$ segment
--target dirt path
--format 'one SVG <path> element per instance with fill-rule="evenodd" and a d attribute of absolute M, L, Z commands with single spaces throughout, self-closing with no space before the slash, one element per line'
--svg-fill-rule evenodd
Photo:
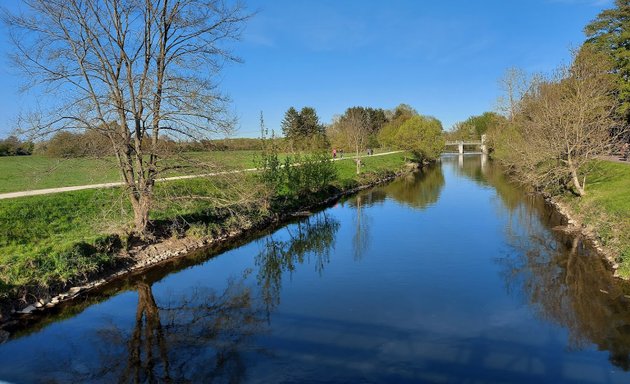
<path fill-rule="evenodd" d="M 109 183 L 93 184 L 87 185 L 75 186 L 41 189 L 6 193 L 0 194 L 0 199 L 7 199 L 31 196 L 51 194 L 90 189 L 95 189 L 110 188 L 124 186 L 124 182 L 113 182 Z M 229 174 L 249 172 L 254 172 L 258 170 L 258 168 L 250 168 L 246 169 L 202 174 L 194 175 L 179 176 L 156 179 L 157 182 L 180 180 Z M 392 151 L 388 152 L 374 154 L 368 157 L 383 156 L 402 152 L 404 151 Z M 355 156 L 348 156 L 348 157 L 332 159 L 334 161 L 338 161 L 354 159 L 357 157 Z M 369 156 L 361 156 L 365 158 Z"/>
<path fill-rule="evenodd" d="M 627 160 L 622 160 L 622 158 L 618 155 L 611 155 L 607 156 L 599 156 L 600 159 L 612 162 L 620 163 L 630 165 L 630 159 L 626 161 Z"/>

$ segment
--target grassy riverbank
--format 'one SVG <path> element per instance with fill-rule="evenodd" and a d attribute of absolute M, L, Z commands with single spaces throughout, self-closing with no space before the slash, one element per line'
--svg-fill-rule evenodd
<path fill-rule="evenodd" d="M 570 196 L 560 197 L 561 201 L 567 205 L 580 221 L 584 224 L 600 238 L 602 243 L 613 255 L 617 255 L 616 261 L 619 265 L 618 274 L 626 279 L 630 279 L 630 164 L 617 163 L 606 161 L 599 161 L 594 164 L 594 169 L 589 177 L 585 196 L 578 198 Z"/>
<path fill-rule="evenodd" d="M 21 287 L 44 287 L 75 283 L 120 261 L 116 253 L 130 245 L 124 235 L 130 227 L 131 211 L 121 188 L 111 189 L 89 190 L 20 198 L 0 201 L 0 292 L 14 292 Z M 377 179 L 400 170 L 404 167 L 404 153 L 389 155 L 364 159 L 363 173 L 356 176 L 354 162 L 350 160 L 336 161 L 337 179 L 318 193 L 307 196 L 285 196 L 276 204 L 265 208 L 250 196 L 243 200 L 236 194 L 229 196 L 227 181 L 219 179 L 193 179 L 159 184 L 156 190 L 157 198 L 169 196 L 169 204 L 159 204 L 151 216 L 159 227 L 159 237 L 194 235 L 213 236 L 242 226 L 245 221 L 252 225 L 279 214 L 313 204 L 343 190 L 370 183 Z M 260 182 L 255 174 L 242 174 L 238 180 L 228 182 L 238 184 L 240 189 L 254 191 L 260 188 Z M 211 202 L 217 197 L 222 200 L 220 208 Z M 192 200 L 188 199 L 190 191 L 199 199 Z M 182 201 L 173 205 L 172 201 Z"/>

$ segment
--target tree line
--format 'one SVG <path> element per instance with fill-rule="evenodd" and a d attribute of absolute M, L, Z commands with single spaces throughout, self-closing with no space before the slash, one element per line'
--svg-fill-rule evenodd
<path fill-rule="evenodd" d="M 11 135 L 5 139 L 0 139 L 0 156 L 23 156 L 32 154 L 35 146 L 33 142 L 28 140 L 24 141 L 19 139 L 16 135 Z"/>
<path fill-rule="evenodd" d="M 420 115 L 415 109 L 406 104 L 401 104 L 394 108 L 389 110 L 381 108 L 355 106 L 347 108 L 343 114 L 334 116 L 331 123 L 327 125 L 321 123 L 314 108 L 306 106 L 299 111 L 291 106 L 286 112 L 281 124 L 281 129 L 291 151 L 307 149 L 329 149 L 333 148 L 359 154 L 368 148 L 383 147 L 394 149 L 409 150 L 420 160 L 429 161 L 436 159 L 444 146 L 442 123 L 434 117 Z"/>

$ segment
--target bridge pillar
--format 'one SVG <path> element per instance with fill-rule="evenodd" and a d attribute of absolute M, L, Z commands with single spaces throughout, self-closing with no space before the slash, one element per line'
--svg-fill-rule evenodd
<path fill-rule="evenodd" d="M 482 135 L 481 136 L 481 143 L 480 147 L 482 154 L 488 154 L 488 151 L 486 143 L 486 135 L 484 134 Z"/>
<path fill-rule="evenodd" d="M 463 154 L 464 152 L 464 146 L 463 142 L 461 142 L 458 144 L 458 148 L 459 154 Z"/>

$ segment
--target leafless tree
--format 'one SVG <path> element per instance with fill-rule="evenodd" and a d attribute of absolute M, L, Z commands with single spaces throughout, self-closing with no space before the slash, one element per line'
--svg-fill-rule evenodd
<path fill-rule="evenodd" d="M 354 108 L 349 108 L 346 113 L 334 122 L 328 131 L 336 141 L 342 143 L 346 146 L 355 150 L 356 154 L 356 172 L 360 175 L 361 165 L 361 153 L 365 150 L 370 134 L 370 123 L 369 116 L 365 110 Z"/>
<path fill-rule="evenodd" d="M 499 84 L 502 94 L 497 103 L 497 110 L 512 122 L 519 111 L 520 101 L 527 92 L 531 82 L 526 72 L 518 68 L 508 68 L 503 77 L 499 80 Z"/>
<path fill-rule="evenodd" d="M 513 168 L 535 185 L 550 188 L 567 186 L 578 195 L 585 195 L 586 177 L 591 160 L 596 156 L 607 153 L 616 140 L 612 132 L 616 124 L 614 111 L 616 107 L 614 96 L 615 83 L 610 73 L 610 64 L 608 60 L 588 47 L 584 47 L 579 51 L 574 52 L 574 59 L 571 65 L 562 67 L 549 79 L 538 79 L 532 82 L 528 91 L 517 105 L 518 113 L 515 117 L 511 128 L 513 132 L 505 143 L 509 148 L 508 160 Z"/>
<path fill-rule="evenodd" d="M 12 41 L 17 49 L 13 59 L 51 103 L 50 111 L 31 114 L 22 128 L 31 133 L 45 135 L 59 130 L 76 129 L 98 132 L 110 141 L 134 212 L 135 231 L 145 233 L 154 198 L 154 184 L 160 173 L 176 165 L 167 161 L 169 150 L 163 143 L 164 139 L 198 139 L 229 130 L 233 122 L 226 112 L 226 98 L 218 90 L 214 78 L 225 62 L 237 60 L 226 47 L 226 43 L 239 38 L 248 15 L 241 3 L 216 0 L 23 0 L 26 9 L 21 13 L 3 12 L 3 18 L 10 28 Z"/>

